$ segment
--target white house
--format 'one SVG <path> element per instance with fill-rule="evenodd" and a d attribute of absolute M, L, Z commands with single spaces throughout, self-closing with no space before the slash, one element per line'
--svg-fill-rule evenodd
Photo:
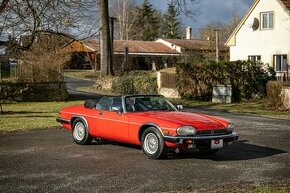
<path fill-rule="evenodd" d="M 241 60 L 249 60 L 263 63 L 270 66 L 274 67 L 278 80 L 288 80 L 290 83 L 290 0 L 255 0 L 253 4 L 229 38 L 225 44 L 225 45 L 230 47 L 230 61 Z"/>

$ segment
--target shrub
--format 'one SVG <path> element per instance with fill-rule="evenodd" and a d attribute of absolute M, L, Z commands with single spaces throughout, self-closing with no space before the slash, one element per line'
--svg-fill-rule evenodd
<path fill-rule="evenodd" d="M 284 110 L 285 108 L 283 104 L 283 100 L 282 91 L 283 86 L 286 86 L 286 84 L 280 81 L 269 81 L 267 84 L 267 93 L 266 108 L 271 109 L 280 110 Z"/>
<path fill-rule="evenodd" d="M 144 71 L 132 71 L 120 77 L 115 78 L 113 81 L 112 87 L 112 91 L 122 94 L 156 94 L 157 92 L 157 79 L 155 74 L 155 72 L 153 76 L 152 72 Z"/>
<path fill-rule="evenodd" d="M 181 96 L 181 97 L 190 99 L 205 100 L 210 100 L 212 96 L 212 89 L 214 85 L 221 84 L 226 84 L 232 86 L 232 91 L 233 101 L 237 102 L 243 99 L 249 100 L 250 99 L 265 96 L 266 92 L 265 91 L 266 83 L 270 80 L 275 79 L 275 73 L 272 68 L 264 69 L 261 64 L 253 63 L 246 61 L 237 61 L 231 62 L 223 61 L 218 63 L 212 61 L 208 62 L 197 61 L 196 60 L 194 64 L 190 63 L 182 63 L 177 65 L 177 87 Z"/>

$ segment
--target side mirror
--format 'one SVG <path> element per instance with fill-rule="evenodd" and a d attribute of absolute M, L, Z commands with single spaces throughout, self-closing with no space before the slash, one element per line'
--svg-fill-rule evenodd
<path fill-rule="evenodd" d="M 176 105 L 177 110 L 182 110 L 183 109 L 183 105 Z"/>

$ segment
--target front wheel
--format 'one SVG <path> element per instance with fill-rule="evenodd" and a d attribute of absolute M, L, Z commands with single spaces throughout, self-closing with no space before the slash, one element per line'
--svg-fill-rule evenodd
<path fill-rule="evenodd" d="M 152 159 L 158 159 L 163 158 L 165 157 L 167 152 L 167 148 L 165 144 L 162 136 L 160 132 L 154 127 L 148 127 L 143 133 L 141 139 L 141 144 L 143 153 L 149 158 Z"/>
<path fill-rule="evenodd" d="M 82 145 L 89 144 L 92 140 L 93 139 L 90 135 L 87 127 L 85 123 L 82 119 L 78 118 L 73 122 L 73 127 L 72 132 L 73 140 L 78 144 Z"/>

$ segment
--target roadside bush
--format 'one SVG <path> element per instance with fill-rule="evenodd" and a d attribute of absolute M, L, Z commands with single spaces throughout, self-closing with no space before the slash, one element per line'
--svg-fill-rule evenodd
<path fill-rule="evenodd" d="M 281 110 L 285 110 L 285 108 L 283 104 L 283 99 L 282 90 L 283 86 L 286 86 L 286 84 L 280 81 L 269 81 L 267 84 L 267 93 L 266 108 L 269 109 Z"/>
<path fill-rule="evenodd" d="M 124 74 L 123 76 L 115 78 L 113 81 L 112 86 L 112 91 L 116 93 L 125 94 L 156 94 L 157 92 L 157 79 L 155 73 L 153 74 L 149 71 L 132 71 L 127 74 Z"/>
<path fill-rule="evenodd" d="M 211 61 L 210 62 L 194 61 L 194 63 L 181 63 L 177 65 L 177 87 L 181 96 L 181 97 L 190 99 L 203 100 L 210 100 L 212 96 L 212 89 L 214 85 L 223 84 L 232 86 L 232 101 L 238 102 L 244 99 L 247 100 L 255 98 L 260 98 L 266 95 L 266 83 L 270 80 L 275 80 L 275 73 L 273 68 L 264 69 L 261 64 L 253 63 L 246 61 L 237 61 L 231 62 L 223 61 L 218 63 Z"/>

